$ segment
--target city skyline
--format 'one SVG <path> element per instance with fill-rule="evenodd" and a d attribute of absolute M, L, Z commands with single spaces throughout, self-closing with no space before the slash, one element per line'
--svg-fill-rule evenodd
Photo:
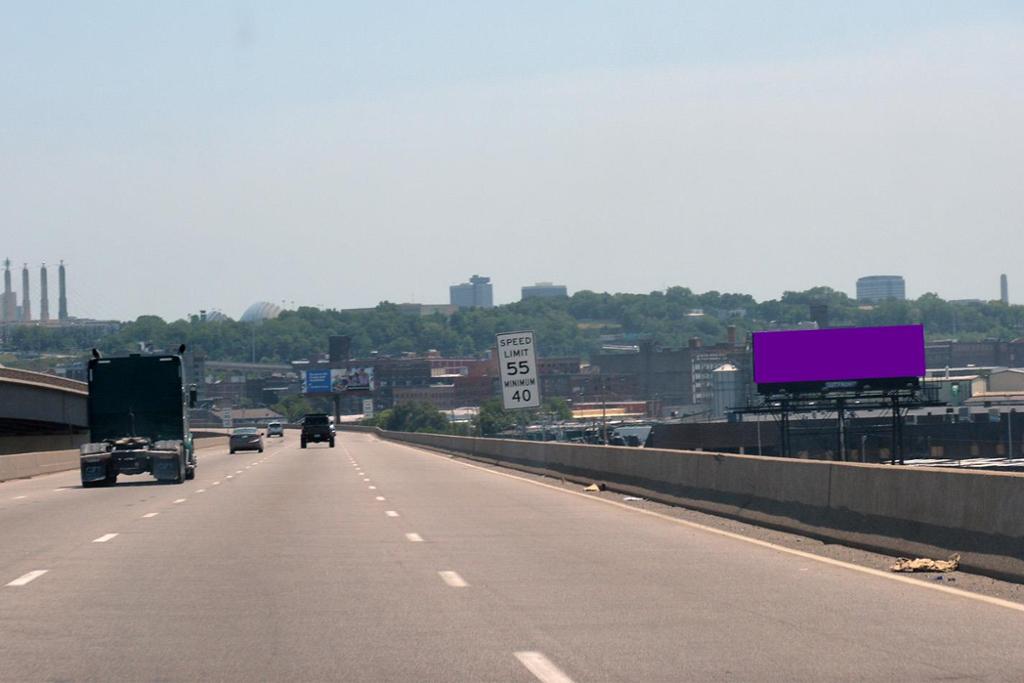
<path fill-rule="evenodd" d="M 236 320 L 241 318 L 256 305 L 263 304 L 286 310 L 302 306 L 330 309 L 366 309 L 384 302 L 399 304 L 413 303 L 429 305 L 443 305 L 449 301 L 453 288 L 469 284 L 452 282 L 444 287 L 450 291 L 443 299 L 418 301 L 381 299 L 363 306 L 345 306 L 324 302 L 313 303 L 270 297 L 252 299 L 237 312 L 214 301 L 202 301 L 180 314 L 166 314 L 158 310 L 142 310 L 122 317 L 82 314 L 75 317 L 83 319 L 102 319 L 129 321 L 143 315 L 156 315 L 166 320 L 185 319 L 202 311 L 221 314 Z M 43 261 L 38 269 L 29 268 L 27 272 L 36 274 L 33 306 L 38 306 L 44 302 L 37 311 L 46 311 L 47 319 L 52 322 L 68 319 L 63 286 L 63 273 L 67 264 L 61 259 L 58 266 L 61 274 L 57 296 L 51 301 L 43 271 L 50 267 Z M 1013 290 L 1009 277 L 1004 273 L 994 275 L 993 296 L 978 295 L 954 298 L 935 292 L 941 298 L 948 301 L 978 301 L 989 302 L 1002 301 L 1004 295 L 1009 294 L 1009 304 L 1014 306 Z M 497 283 L 498 292 L 506 290 L 519 292 L 518 296 L 494 296 L 493 305 L 498 306 L 522 301 L 523 288 L 529 289 L 540 285 L 553 286 L 551 281 L 530 282 L 519 285 L 505 284 L 504 289 L 489 276 L 474 275 L 469 280 L 478 279 L 485 284 L 490 293 Z M 22 288 L 17 285 L 23 281 L 17 272 L 29 266 L 29 262 L 24 262 L 21 268 L 16 268 L 13 261 L 5 258 L 4 263 L 10 262 L 10 288 L 17 313 L 14 321 L 21 321 Z M 686 287 L 698 294 L 709 291 L 716 291 L 751 295 L 758 302 L 781 298 L 785 292 L 778 292 L 775 296 L 759 297 L 748 292 L 719 289 L 698 290 L 683 283 L 676 283 L 657 291 L 663 291 L 669 287 Z M 568 287 L 568 297 L 579 291 L 644 294 L 651 292 L 620 292 L 599 288 L 578 288 Z M 831 289 L 844 293 L 852 300 L 857 300 L 857 280 L 851 287 Z M 905 298 L 910 301 L 935 290 L 916 291 L 911 284 Z M 55 303 L 59 311 L 55 317 L 49 313 L 49 303 Z M 810 284 L 805 287 L 789 291 L 804 291 L 824 285 L 820 284 Z M 75 297 L 87 310 L 91 307 L 88 300 Z M 890 277 L 873 274 L 860 275 L 858 280 L 865 278 Z M 38 312 L 30 321 L 39 322 L 41 317 Z M 448 280 L 459 279 L 455 275 Z"/>
<path fill-rule="evenodd" d="M 347 308 L 373 306 L 378 300 L 445 302 L 447 287 L 469 271 L 492 277 L 495 303 L 515 301 L 522 285 L 554 279 L 576 290 L 647 292 L 683 283 L 691 289 L 748 292 L 760 300 L 819 284 L 850 293 L 857 276 L 900 272 L 913 296 L 931 290 L 948 299 L 991 298 L 987 279 L 963 280 L 963 243 L 987 249 L 985 267 L 1023 283 L 1024 213 L 1019 185 L 1024 146 L 1017 124 L 1024 116 L 1024 5 L 1018 2 L 861 2 L 568 4 L 556 12 L 536 1 L 503 7 L 461 2 L 428 9 L 311 2 L 295 8 L 243 2 L 180 6 L 103 4 L 54 8 L 31 3 L 11 7 L 0 29 L 0 79 L 9 106 L 0 111 L 4 137 L 0 179 L 6 190 L 0 214 L 6 252 L 33 265 L 58 255 L 74 266 L 74 312 L 83 317 L 124 319 L 145 311 L 176 318 L 206 307 L 239 312 L 255 300 L 290 301 Z"/>

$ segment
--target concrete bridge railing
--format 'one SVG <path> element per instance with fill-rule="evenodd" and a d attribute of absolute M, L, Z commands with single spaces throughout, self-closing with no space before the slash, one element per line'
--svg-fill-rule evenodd
<path fill-rule="evenodd" d="M 367 428 L 341 426 L 339 430 L 372 432 L 386 439 L 419 445 L 485 462 L 585 483 L 602 482 L 613 490 L 892 555 L 943 558 L 958 552 L 965 569 L 1024 582 L 1024 473 L 1002 473 L 818 461 L 699 452 L 612 447 L 391 432 Z"/>

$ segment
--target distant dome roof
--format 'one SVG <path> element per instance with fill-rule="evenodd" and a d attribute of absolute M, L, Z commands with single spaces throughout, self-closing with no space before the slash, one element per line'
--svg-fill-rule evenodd
<path fill-rule="evenodd" d="M 206 321 L 227 321 L 231 319 L 228 316 L 222 312 L 218 310 L 210 310 L 206 315 Z"/>
<path fill-rule="evenodd" d="M 253 322 L 270 319 L 278 317 L 282 310 L 279 306 L 268 302 L 256 302 L 249 307 L 242 315 L 240 319 L 243 322 Z"/>

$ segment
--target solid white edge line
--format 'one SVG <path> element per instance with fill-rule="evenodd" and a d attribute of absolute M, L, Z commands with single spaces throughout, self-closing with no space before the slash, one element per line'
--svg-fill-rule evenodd
<path fill-rule="evenodd" d="M 119 535 L 118 533 L 108 533 L 97 538 L 92 541 L 94 543 L 105 543 L 111 540 Z"/>
<path fill-rule="evenodd" d="M 542 683 L 573 683 L 572 679 L 547 658 L 544 654 L 536 651 L 518 651 L 513 654 L 527 670 Z"/>
<path fill-rule="evenodd" d="M 35 580 L 48 572 L 48 570 L 35 570 L 29 572 L 14 580 L 5 585 L 9 587 L 18 587 L 23 586 Z"/>
<path fill-rule="evenodd" d="M 422 537 L 417 533 L 406 533 L 405 536 L 409 542 L 423 542 Z"/>
<path fill-rule="evenodd" d="M 438 574 L 447 585 L 454 588 L 460 588 L 467 587 L 468 583 L 456 572 L 451 570 L 438 571 Z"/>
<path fill-rule="evenodd" d="M 930 583 L 899 574 L 853 564 L 749 537 L 687 520 L 675 518 L 665 514 L 628 505 L 615 501 L 591 496 L 585 493 L 571 490 L 463 461 L 454 455 L 440 453 L 397 442 L 387 442 L 423 454 L 430 455 L 457 465 L 516 480 L 599 503 L 614 506 L 633 513 L 650 516 L 672 523 L 821 563 L 928 590 L 936 591 L 1024 613 L 1024 604 L 972 592 L 940 584 Z"/>

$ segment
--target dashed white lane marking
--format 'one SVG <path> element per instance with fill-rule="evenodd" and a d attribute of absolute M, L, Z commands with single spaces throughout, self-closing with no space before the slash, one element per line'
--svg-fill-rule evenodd
<path fill-rule="evenodd" d="M 119 535 L 118 533 L 108 533 L 97 538 L 92 541 L 94 543 L 105 543 L 111 540 Z"/>
<path fill-rule="evenodd" d="M 391 517 L 398 517 L 399 513 L 393 510 L 389 510 L 385 512 L 386 516 Z"/>
<path fill-rule="evenodd" d="M 11 587 L 16 587 L 23 586 L 33 581 L 48 572 L 48 570 L 36 570 L 27 573 L 13 581 L 9 582 L 6 586 Z"/>
<path fill-rule="evenodd" d="M 372 480 L 368 478 L 364 478 L 363 481 L 367 483 L 368 483 Z"/>
<path fill-rule="evenodd" d="M 237 469 L 236 474 L 240 474 L 243 473 L 243 470 L 238 470 Z"/>
<path fill-rule="evenodd" d="M 225 479 L 227 479 L 229 480 L 234 478 L 233 475 L 226 475 Z"/>
<path fill-rule="evenodd" d="M 14 500 L 18 500 L 27 498 L 27 496 L 25 495 L 21 495 L 13 498 Z"/>
<path fill-rule="evenodd" d="M 174 504 L 179 504 L 184 502 L 188 499 L 184 498 L 180 498 L 173 501 Z"/>
<path fill-rule="evenodd" d="M 438 574 L 447 585 L 454 588 L 468 587 L 468 584 L 457 572 L 449 570 L 438 571 Z"/>
<path fill-rule="evenodd" d="M 57 488 L 53 490 L 55 491 L 53 492 L 61 492 L 67 489 L 63 488 Z"/>
<path fill-rule="evenodd" d="M 205 493 L 206 491 L 206 489 L 199 489 L 194 492 L 197 494 Z"/>
<path fill-rule="evenodd" d="M 221 484 L 221 482 L 220 481 L 216 481 L 211 485 L 216 486 Z"/>
<path fill-rule="evenodd" d="M 384 501 L 386 500 L 385 497 L 381 496 L 376 496 L 376 500 L 379 501 Z"/>
<path fill-rule="evenodd" d="M 966 590 L 922 581 L 905 575 L 892 573 L 798 550 L 687 520 L 678 519 L 665 514 L 640 508 L 604 498 L 596 498 L 585 493 L 566 489 L 561 487 L 459 460 L 453 455 L 437 453 L 408 445 L 396 443 L 399 447 L 421 454 L 443 459 L 449 463 L 551 490 L 619 508 L 697 530 L 816 562 L 842 568 L 883 579 L 902 583 L 923 589 L 936 591 L 1024 613 L 1024 604 L 970 592 Z"/>
<path fill-rule="evenodd" d="M 160 513 L 156 512 L 151 512 L 143 515 L 143 518 L 151 518 L 156 516 Z"/>
<path fill-rule="evenodd" d="M 372 490 L 376 490 L 378 488 L 376 487 L 377 486 L 372 485 L 368 486 L 368 489 Z"/>
<path fill-rule="evenodd" d="M 422 537 L 417 533 L 406 533 L 405 535 L 408 541 L 413 542 L 423 542 Z"/>
<path fill-rule="evenodd" d="M 562 671 L 543 654 L 535 651 L 521 651 L 513 653 L 515 656 L 525 668 L 539 680 L 543 683 L 573 683 L 572 679 Z"/>

